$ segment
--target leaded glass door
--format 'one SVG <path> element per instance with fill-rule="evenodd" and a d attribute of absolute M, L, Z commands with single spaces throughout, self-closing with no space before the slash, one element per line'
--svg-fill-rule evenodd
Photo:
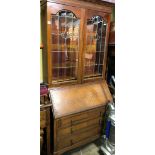
<path fill-rule="evenodd" d="M 50 53 L 51 61 L 50 63 L 52 67 L 51 68 L 51 80 L 53 85 L 58 84 L 67 83 L 72 81 L 77 82 L 79 77 L 79 72 L 80 42 L 79 43 L 80 35 L 80 9 L 75 11 L 74 11 L 72 7 L 62 6 L 61 4 L 61 6 L 57 4 L 56 6 L 51 6 L 55 8 L 54 12 L 51 8 L 52 12 L 51 17 L 51 49 Z M 57 10 L 58 7 L 61 10 Z M 78 12 L 77 14 L 75 13 Z"/>
<path fill-rule="evenodd" d="M 106 40 L 108 24 L 107 19 L 107 15 L 103 13 L 88 11 L 86 18 L 85 29 L 85 43 L 83 57 L 84 62 L 83 65 L 83 78 L 84 80 L 101 79 L 103 78 L 105 61 L 107 61 L 103 58 L 106 57 L 106 53 L 107 47 L 106 49 L 107 44 L 107 40 Z"/>

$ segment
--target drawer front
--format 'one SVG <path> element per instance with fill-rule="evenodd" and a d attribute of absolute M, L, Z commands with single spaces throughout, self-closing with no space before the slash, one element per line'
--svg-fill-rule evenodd
<path fill-rule="evenodd" d="M 61 138 L 62 137 L 67 136 L 71 134 L 71 127 L 66 127 L 68 128 L 61 129 L 57 131 L 57 136 Z"/>
<path fill-rule="evenodd" d="M 57 120 L 57 128 L 63 128 L 71 126 L 71 118 L 67 118 L 69 117 L 65 118 L 62 118 Z"/>
<path fill-rule="evenodd" d="M 70 138 L 66 138 L 68 139 L 62 139 L 57 142 L 57 150 L 62 149 L 66 147 L 67 147 L 71 146 L 71 142 Z"/>
<path fill-rule="evenodd" d="M 57 122 L 57 128 L 64 128 L 72 126 L 79 124 L 80 124 L 94 118 L 101 117 L 103 114 L 105 110 L 105 108 L 103 107 L 101 108 L 95 109 L 84 112 L 77 114 L 75 114 L 75 115 L 64 118 L 58 119 Z"/>
<path fill-rule="evenodd" d="M 88 139 L 92 137 L 100 134 L 100 127 L 94 127 L 96 128 L 89 129 L 89 130 L 77 135 L 73 136 L 71 141 L 72 145 L 77 143 L 83 140 L 84 140 Z"/>
<path fill-rule="evenodd" d="M 73 126 L 61 129 L 60 128 L 57 132 L 58 137 L 61 137 L 59 138 L 66 136 L 66 137 L 71 135 L 72 134 L 77 134 L 89 129 L 90 128 L 93 126 L 100 126 L 101 120 L 101 119 L 99 116 L 98 118 L 92 119 L 87 121 L 80 124 L 75 125 Z"/>
<path fill-rule="evenodd" d="M 84 122 L 86 122 L 92 119 L 96 118 L 101 117 L 103 113 L 104 113 L 102 109 L 97 109 L 99 110 L 94 110 L 93 112 L 93 110 L 88 112 L 83 115 L 82 113 L 81 116 L 82 117 L 77 116 L 73 117 L 71 123 L 72 127 L 74 125 L 80 124 Z"/>
<path fill-rule="evenodd" d="M 44 111 L 40 111 L 40 128 L 45 128 L 46 126 L 46 110 L 42 110 Z"/>
<path fill-rule="evenodd" d="M 84 122 L 80 124 L 75 125 L 71 127 L 71 133 L 73 134 L 82 132 L 82 130 L 89 128 L 93 126 L 100 126 L 101 118 L 100 117 L 98 118 L 92 119 L 88 121 Z"/>
<path fill-rule="evenodd" d="M 74 134 L 69 136 L 69 135 L 66 137 L 64 137 L 58 138 L 56 144 L 57 142 L 57 150 L 62 149 L 66 147 L 72 146 L 73 145 L 79 142 L 90 138 L 94 136 L 100 135 L 100 127 L 98 126 L 94 127 L 96 126 L 89 128 L 85 128 L 85 131 L 78 134 Z"/>

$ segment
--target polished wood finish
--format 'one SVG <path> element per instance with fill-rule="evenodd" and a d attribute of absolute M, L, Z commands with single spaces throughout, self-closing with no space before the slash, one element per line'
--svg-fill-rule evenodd
<path fill-rule="evenodd" d="M 41 155 L 44 151 L 47 155 L 51 155 L 51 142 L 50 131 L 51 133 L 50 128 L 50 112 L 51 104 L 47 104 L 45 105 L 41 105 L 40 108 L 40 147 Z M 45 151 L 43 147 L 47 148 L 46 149 Z M 46 131 L 46 136 L 44 136 L 44 135 Z"/>
<path fill-rule="evenodd" d="M 85 2 L 89 2 L 98 4 L 102 5 L 113 6 L 115 4 L 115 0 L 85 0 Z M 80 0 L 78 1 L 82 1 L 84 0 Z"/>
<path fill-rule="evenodd" d="M 84 60 L 83 56 L 84 58 L 84 51 L 83 53 L 84 48 L 84 44 L 81 44 L 83 42 L 84 38 L 85 30 L 83 28 L 85 25 L 85 21 L 83 20 L 81 20 L 80 24 L 80 46 L 79 61 L 79 75 L 82 75 L 78 77 L 80 78 L 79 79 L 78 83 L 82 83 L 83 77 L 83 72 Z M 84 19 L 85 19 L 86 13 L 86 9 L 83 9 L 82 7 L 81 11 L 81 15 L 83 18 Z"/>
<path fill-rule="evenodd" d="M 66 151 L 77 147 L 92 141 L 99 137 L 101 133 L 101 125 L 103 120 L 103 116 L 105 109 L 104 105 L 103 107 L 96 108 L 91 110 L 87 110 L 78 114 L 68 115 L 70 116 L 59 118 L 60 119 L 55 119 L 55 129 L 54 133 L 56 138 L 55 139 L 54 144 L 55 142 L 54 150 L 54 154 L 61 154 Z M 90 115 L 93 114 L 95 115 Z"/>
<path fill-rule="evenodd" d="M 103 117 L 105 110 L 105 108 L 106 104 L 112 100 L 112 98 L 107 85 L 106 82 L 98 82 L 94 83 L 95 82 L 91 83 L 81 84 L 74 86 L 66 86 L 59 88 L 52 88 L 49 90 L 51 101 L 53 105 L 54 123 L 54 154 L 61 154 L 66 151 L 82 145 L 86 143 L 87 142 L 89 142 L 96 137 L 99 137 L 101 133 L 101 124 L 103 121 Z"/>
<path fill-rule="evenodd" d="M 103 43 L 104 45 L 104 50 L 103 63 L 103 67 L 102 76 L 93 77 L 91 78 L 92 77 L 88 78 L 84 78 L 83 73 L 82 75 L 82 79 L 83 81 L 81 82 L 88 82 L 95 81 L 101 79 L 99 80 L 104 80 L 105 78 L 106 63 L 107 61 L 107 49 L 109 32 L 110 20 L 110 16 L 109 14 L 104 12 L 105 11 L 99 11 L 87 9 L 86 14 L 85 20 L 86 18 L 86 20 L 91 19 L 91 18 L 97 16 L 95 15 L 102 17 L 103 20 L 106 21 L 107 26 L 106 31 L 105 39 L 105 43 Z M 86 23 L 84 28 L 85 30 L 84 37 L 84 41 L 83 58 L 84 56 L 84 52 L 86 52 L 87 51 L 87 47 L 86 40 L 87 40 L 86 35 L 88 35 L 86 31 Z M 97 47 L 97 42 L 95 44 Z M 84 64 L 83 66 L 83 71 L 84 69 Z M 89 50 L 88 50 L 89 53 L 91 51 Z M 96 50 L 97 52 L 97 49 Z"/>
<path fill-rule="evenodd" d="M 46 110 L 42 110 L 41 112 L 40 110 L 40 128 L 45 128 L 47 123 L 46 120 L 47 122 L 46 117 Z"/>
<path fill-rule="evenodd" d="M 97 1 L 94 3 L 92 3 L 87 0 L 88 1 L 84 0 L 43 0 L 41 4 L 42 5 L 43 5 L 47 2 L 61 4 L 66 5 L 73 6 L 77 8 L 78 7 L 85 8 L 89 9 L 96 10 L 104 12 L 111 13 L 111 4 L 106 5 L 106 3 Z"/>
<path fill-rule="evenodd" d="M 64 153 L 64 152 L 80 146 L 92 141 L 100 137 L 102 124 L 103 119 L 106 105 L 112 100 L 112 98 L 105 79 L 105 75 L 107 59 L 107 49 L 109 32 L 110 24 L 110 17 L 112 10 L 111 5 L 101 2 L 92 3 L 93 1 L 89 0 L 85 1 L 79 0 L 42 0 L 41 4 L 42 26 L 42 35 L 44 47 L 43 50 L 43 72 L 44 82 L 47 82 L 49 87 L 49 92 L 52 106 L 53 116 L 49 119 L 54 119 L 53 126 L 54 134 L 53 132 L 54 150 L 54 154 L 57 155 Z M 64 81 L 57 83 L 53 83 L 54 75 L 52 71 L 54 65 L 52 64 L 55 57 L 51 54 L 55 49 L 52 37 L 52 33 L 55 32 L 54 28 L 52 29 L 51 17 L 57 13 L 63 10 L 67 10 L 75 14 L 76 18 L 80 20 L 79 30 L 80 34 L 79 37 L 78 62 L 77 79 L 72 80 L 68 81 Z M 86 34 L 87 30 L 87 19 L 91 19 L 95 16 L 99 16 L 106 21 L 107 26 L 105 31 L 104 31 L 106 35 L 104 45 L 104 57 L 103 62 L 102 75 L 94 78 L 84 78 L 84 70 L 85 52 L 87 48 Z M 44 111 L 42 111 L 42 127 L 44 127 L 46 123 Z M 92 36 L 94 37 L 97 32 L 99 31 L 95 31 Z M 46 113 L 46 117 L 51 117 Z M 96 48 L 95 52 L 98 50 Z M 49 143 L 51 145 L 53 144 Z"/>
<path fill-rule="evenodd" d="M 87 2 L 75 0 L 51 0 L 49 1 L 42 1 L 41 11 L 42 17 L 42 35 L 44 47 L 43 52 L 43 77 L 45 83 L 46 81 L 49 85 L 49 87 L 55 87 L 55 86 L 59 87 L 68 84 L 68 85 L 73 84 L 78 84 L 92 81 L 96 81 L 99 77 L 95 77 L 84 79 L 84 52 L 86 48 L 86 28 L 87 20 L 88 18 L 92 18 L 94 16 L 100 16 L 107 22 L 106 37 L 104 53 L 104 60 L 102 76 L 99 78 L 103 80 L 105 79 L 106 61 L 108 60 L 106 59 L 107 55 L 107 48 L 109 31 L 110 21 L 110 15 L 113 9 L 109 6 L 105 5 L 94 4 Z M 52 48 L 52 39 L 51 35 L 53 31 L 51 27 L 51 15 L 56 13 L 60 11 L 61 10 L 68 10 L 74 13 L 76 17 L 80 20 L 80 34 L 79 39 L 80 37 L 79 44 L 79 54 L 77 76 L 77 80 L 72 80 L 55 83 L 52 83 L 53 78 L 52 71 L 52 60 L 54 60 L 51 53 L 54 46 Z"/>
<path fill-rule="evenodd" d="M 109 38 L 108 45 L 110 46 L 111 45 L 115 45 L 115 24 L 116 23 L 112 22 L 111 22 L 110 26 L 111 24 L 110 29 Z"/>
<path fill-rule="evenodd" d="M 47 6 L 45 5 L 41 7 L 41 26 L 42 32 L 41 30 L 42 36 L 42 40 L 44 47 L 42 50 L 43 51 L 42 54 L 43 72 L 43 81 L 46 82 L 48 81 L 48 68 L 47 53 L 48 53 L 47 50 L 47 32 L 48 34 L 47 29 L 47 22 L 44 21 L 47 21 Z"/>
<path fill-rule="evenodd" d="M 86 84 L 81 84 L 74 86 L 68 86 L 61 88 L 54 88 L 50 90 L 50 95 L 52 102 L 53 106 L 53 110 L 55 118 L 57 118 L 75 113 L 100 106 L 104 106 L 111 100 L 110 93 L 109 91 L 108 93 L 108 88 L 106 84 L 106 82 L 99 83 L 97 82 L 98 83 Z M 62 102 L 63 100 L 63 104 Z"/>

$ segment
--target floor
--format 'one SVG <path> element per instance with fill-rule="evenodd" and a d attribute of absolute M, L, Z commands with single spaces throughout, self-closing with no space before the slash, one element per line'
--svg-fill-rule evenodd
<path fill-rule="evenodd" d="M 65 153 L 62 155 L 105 155 L 100 151 L 100 147 L 101 143 L 99 139 L 95 141 L 79 148 L 73 150 Z"/>

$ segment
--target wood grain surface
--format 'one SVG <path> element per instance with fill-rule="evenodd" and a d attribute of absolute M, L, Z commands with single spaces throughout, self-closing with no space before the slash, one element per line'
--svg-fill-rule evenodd
<path fill-rule="evenodd" d="M 50 89 L 50 93 L 51 101 L 53 105 L 53 110 L 55 118 L 57 118 L 75 113 L 86 110 L 105 105 L 112 99 L 107 84 L 104 83 L 106 82 L 102 82 L 100 83 L 89 83 L 76 85 L 72 86 L 68 86 L 61 88 L 54 88 Z"/>

